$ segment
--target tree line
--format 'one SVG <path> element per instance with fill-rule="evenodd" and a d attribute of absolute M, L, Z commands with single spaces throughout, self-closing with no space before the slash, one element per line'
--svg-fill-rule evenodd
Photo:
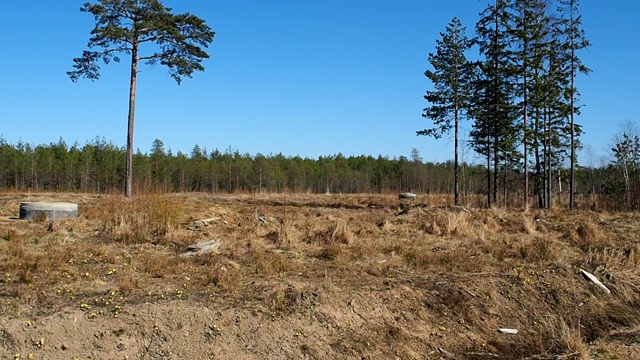
<path fill-rule="evenodd" d="M 189 13 L 175 14 L 158 0 L 98 0 L 95 4 L 85 3 L 80 10 L 94 16 L 95 25 L 85 51 L 74 62 L 73 71 L 67 72 L 72 80 L 100 78 L 100 63 L 119 62 L 122 54 L 129 58 L 131 66 L 127 146 L 123 149 L 99 137 L 85 144 L 68 146 L 63 140 L 46 145 L 10 144 L 0 137 L 0 189 L 101 192 L 123 191 L 130 198 L 135 187 L 144 191 L 270 192 L 353 193 L 379 193 L 409 191 L 420 193 L 452 193 L 455 205 L 516 206 L 530 207 L 531 197 L 539 208 L 551 208 L 555 201 L 561 201 L 573 209 L 578 195 L 580 206 L 589 208 L 640 209 L 640 145 L 636 126 L 628 127 L 615 138 L 610 159 L 597 165 L 579 166 L 575 152 L 583 145 L 578 141 L 583 128 L 574 119 L 580 113 L 579 94 L 575 82 L 578 73 L 590 73 L 577 54 L 591 45 L 582 27 L 578 0 L 491 0 L 475 25 L 475 35 L 469 38 L 459 19 L 453 18 L 436 43 L 436 52 L 428 55 L 432 69 L 424 73 L 434 86 L 423 96 L 429 104 L 422 115 L 434 123 L 416 134 L 439 138 L 453 131 L 454 145 L 453 162 L 424 163 L 415 148 L 408 157 L 330 155 L 314 159 L 276 154 L 254 156 L 231 149 L 210 152 L 196 145 L 189 154 L 164 149 L 163 141 L 155 140 L 149 153 L 133 152 L 133 126 L 138 63 L 165 65 L 177 83 L 197 71 L 203 71 L 202 61 L 209 57 L 205 50 L 212 42 L 215 34 L 203 20 Z M 468 134 L 470 148 L 484 158 L 483 165 L 464 163 L 459 156 L 460 123 L 464 119 L 473 123 Z M 152 44 L 151 53 L 139 54 L 140 44 Z M 480 55 L 474 61 L 466 58 L 472 49 Z M 485 195 L 485 203 L 470 203 Z"/>
<path fill-rule="evenodd" d="M 418 135 L 432 136 L 438 138 L 454 130 L 454 180 L 455 204 L 459 203 L 458 169 L 459 123 L 465 119 L 474 122 L 468 135 L 473 149 L 485 159 L 487 206 L 498 202 L 500 197 L 516 192 L 521 196 L 524 207 L 528 208 L 532 197 L 539 208 L 552 208 L 554 175 L 568 164 L 568 176 L 569 208 L 574 207 L 576 188 L 576 150 L 580 148 L 579 137 L 583 129 L 575 121 L 575 115 L 579 114 L 578 93 L 575 80 L 578 73 L 588 74 L 590 70 L 580 60 L 578 53 L 591 45 L 582 26 L 578 0 L 493 0 L 480 14 L 473 37 L 468 37 L 466 29 L 457 18 L 452 19 L 436 43 L 436 52 L 429 55 L 429 62 L 432 68 L 424 73 L 434 86 L 423 96 L 429 103 L 422 115 L 433 122 L 433 127 L 418 131 Z M 508 180 L 515 173 L 521 174 L 519 184 L 514 184 Z M 480 56 L 475 60 L 467 59 L 470 50 L 476 50 Z"/>
<path fill-rule="evenodd" d="M 162 141 L 156 139 L 148 152 L 134 152 L 133 167 L 136 174 L 133 186 L 141 192 L 288 193 L 385 193 L 414 192 L 420 194 L 452 194 L 454 189 L 453 162 L 424 162 L 417 149 L 412 149 L 409 155 L 390 158 L 385 156 L 346 156 L 339 154 L 312 158 L 279 154 L 250 154 L 231 149 L 210 151 L 197 145 L 188 153 L 166 149 Z M 20 141 L 12 145 L 0 136 L 0 189 L 4 191 L 64 191 L 98 193 L 123 192 L 125 185 L 125 149 L 102 138 L 97 138 L 82 145 L 76 143 L 70 146 L 63 140 L 47 144 L 34 145 Z M 616 145 L 611 152 L 611 160 L 603 160 L 591 166 L 578 167 L 576 171 L 576 187 L 581 207 L 595 210 L 608 209 L 640 209 L 640 144 L 637 131 L 625 131 L 616 136 Z M 483 206 L 480 200 L 485 194 L 486 173 L 483 165 L 460 162 L 460 182 L 461 204 L 467 206 Z M 560 167 L 553 175 L 552 191 L 558 199 L 568 200 L 568 168 Z M 494 206 L 519 206 L 523 205 L 517 189 L 503 197 Z M 514 189 L 522 180 L 522 174 L 514 171 L 504 180 Z"/>

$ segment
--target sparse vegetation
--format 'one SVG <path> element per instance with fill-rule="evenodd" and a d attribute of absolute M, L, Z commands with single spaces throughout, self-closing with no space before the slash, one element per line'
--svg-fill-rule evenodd
<path fill-rule="evenodd" d="M 400 213 L 397 199 L 389 195 L 289 195 L 235 195 L 182 194 L 141 196 L 133 200 L 114 195 L 37 194 L 38 199 L 74 201 L 80 204 L 80 218 L 47 222 L 10 220 L 23 197 L 15 193 L 0 196 L 2 235 L 0 249 L 3 290 L 0 294 L 0 313 L 5 320 L 4 330 L 14 338 L 33 335 L 36 328 L 15 333 L 9 325 L 40 319 L 75 308 L 87 322 L 110 322 L 158 307 L 168 309 L 230 305 L 235 314 L 279 323 L 277 333 L 293 345 L 282 356 L 331 354 L 332 358 L 359 356 L 413 358 L 415 353 L 430 354 L 439 346 L 462 359 L 549 357 L 584 359 L 596 352 L 626 357 L 622 345 L 637 338 L 635 323 L 638 313 L 640 282 L 637 232 L 640 228 L 640 218 L 634 214 L 547 211 L 535 214 L 507 209 L 471 209 L 425 206 L 448 201 L 420 194 L 414 204 L 404 204 Z M 189 244 L 214 238 L 221 242 L 220 252 L 187 258 L 180 256 Z M 155 339 L 178 326 L 175 318 L 159 313 L 154 321 L 163 332 L 155 335 L 150 351 L 168 351 L 171 344 Z M 229 346 L 243 348 L 232 334 L 242 328 L 220 326 L 213 337 L 203 332 L 203 341 L 226 341 Z M 609 296 L 578 274 L 581 267 L 595 274 L 613 291 Z M 115 325 L 109 332 L 117 346 L 135 330 Z M 0 357 L 30 350 L 17 344 L 0 346 Z M 499 327 L 518 328 L 518 335 L 498 334 Z M 257 340 L 255 354 L 268 354 L 266 345 Z M 140 355 L 143 347 L 128 347 L 125 354 Z M 309 317 L 317 320 L 296 329 L 291 327 Z M 303 331 L 323 340 L 316 342 L 304 340 Z M 191 326 L 207 319 L 195 318 L 179 326 Z M 78 355 L 92 345 L 77 345 Z M 138 342 L 148 344 L 149 334 Z M 75 334 L 81 344 L 83 334 Z"/>

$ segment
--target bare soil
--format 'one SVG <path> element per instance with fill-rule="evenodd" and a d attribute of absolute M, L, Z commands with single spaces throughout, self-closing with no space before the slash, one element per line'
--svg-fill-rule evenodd
<path fill-rule="evenodd" d="M 396 195 L 223 195 L 201 194 L 145 195 L 129 201 L 116 195 L 0 193 L 0 358 L 8 359 L 396 359 L 640 359 L 640 214 L 462 208 L 446 206 L 450 198 L 421 195 L 414 201 L 400 201 Z M 79 218 L 27 222 L 16 219 L 21 201 L 65 201 L 79 203 Z M 218 252 L 192 257 L 181 257 L 189 244 L 213 239 L 222 243 Z M 580 268 L 593 273 L 612 292 L 608 294 L 580 274 Z M 518 334 L 499 333 L 501 328 L 516 329 Z"/>

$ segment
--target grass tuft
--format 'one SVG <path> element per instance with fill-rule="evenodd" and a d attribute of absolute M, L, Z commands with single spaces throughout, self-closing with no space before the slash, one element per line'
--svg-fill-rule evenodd
<path fill-rule="evenodd" d="M 105 220 L 102 231 L 111 241 L 131 244 L 151 242 L 155 243 L 166 242 L 173 230 L 177 229 L 182 219 L 182 206 L 180 202 L 174 201 L 168 197 L 156 195 L 150 195 L 133 199 L 111 198 L 96 216 Z M 88 216 L 96 215 L 91 212 Z"/>

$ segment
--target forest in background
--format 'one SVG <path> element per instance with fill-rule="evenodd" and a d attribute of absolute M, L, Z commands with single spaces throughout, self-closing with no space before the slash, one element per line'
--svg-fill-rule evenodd
<path fill-rule="evenodd" d="M 167 150 L 161 140 L 155 140 L 148 152 L 136 151 L 134 158 L 134 186 L 140 193 L 165 192 L 255 193 L 376 193 L 413 192 L 420 194 L 451 194 L 453 190 L 453 162 L 424 162 L 418 149 L 412 149 L 408 157 L 329 155 L 314 159 L 280 154 L 252 155 L 231 149 L 210 151 L 196 145 L 189 154 Z M 124 185 L 125 149 L 99 137 L 87 143 L 69 145 L 62 139 L 55 143 L 37 145 L 21 142 L 12 145 L 0 137 L 0 188 L 4 191 L 40 191 L 106 193 L 122 192 Z M 637 210 L 640 206 L 640 184 L 636 157 L 632 163 L 624 159 L 605 161 L 587 166 L 579 166 L 576 173 L 577 208 L 596 210 Z M 486 169 L 481 165 L 463 163 L 461 165 L 461 201 L 464 206 L 485 207 Z M 496 206 L 522 206 L 521 185 L 524 174 L 514 171 L 508 174 Z M 553 193 L 558 200 L 557 206 L 567 206 L 568 169 L 562 166 L 554 176 Z"/>
<path fill-rule="evenodd" d="M 591 72 L 577 54 L 591 45 L 582 26 L 578 0 L 494 0 L 480 13 L 473 36 L 468 37 L 466 28 L 454 17 L 436 42 L 436 51 L 427 57 L 432 68 L 424 73 L 434 87 L 423 96 L 429 104 L 422 112 L 428 127 L 416 133 L 437 138 L 451 134 L 454 141 L 453 160 L 440 163 L 425 162 L 415 147 L 408 156 L 396 157 L 334 154 L 313 159 L 272 153 L 251 155 L 233 149 L 208 151 L 196 145 L 189 154 L 167 150 L 160 139 L 155 140 L 149 152 L 133 151 L 133 111 L 129 115 L 128 148 L 119 147 L 103 138 L 70 146 L 62 139 L 57 143 L 34 145 L 23 142 L 11 144 L 0 137 L 0 188 L 5 190 L 72 191 L 105 193 L 123 191 L 130 198 L 133 188 L 141 192 L 283 193 L 388 193 L 409 191 L 424 194 L 453 194 L 455 205 L 483 207 L 499 206 L 528 208 L 575 207 L 596 210 L 636 210 L 640 208 L 640 144 L 638 127 L 630 122 L 615 136 L 609 159 L 578 164 L 576 152 L 583 146 L 579 140 L 584 128 L 574 119 L 580 112 L 579 92 L 575 82 L 577 75 Z M 483 163 L 469 163 L 459 157 L 461 136 L 468 139 L 465 147 L 479 155 Z M 94 67 L 84 68 L 81 60 L 77 71 L 69 73 L 73 80 L 81 75 L 94 76 Z M 459 123 L 464 120 L 471 122 L 469 134 L 460 134 Z M 476 60 L 468 60 L 466 56 L 473 49 L 480 55 Z"/>

